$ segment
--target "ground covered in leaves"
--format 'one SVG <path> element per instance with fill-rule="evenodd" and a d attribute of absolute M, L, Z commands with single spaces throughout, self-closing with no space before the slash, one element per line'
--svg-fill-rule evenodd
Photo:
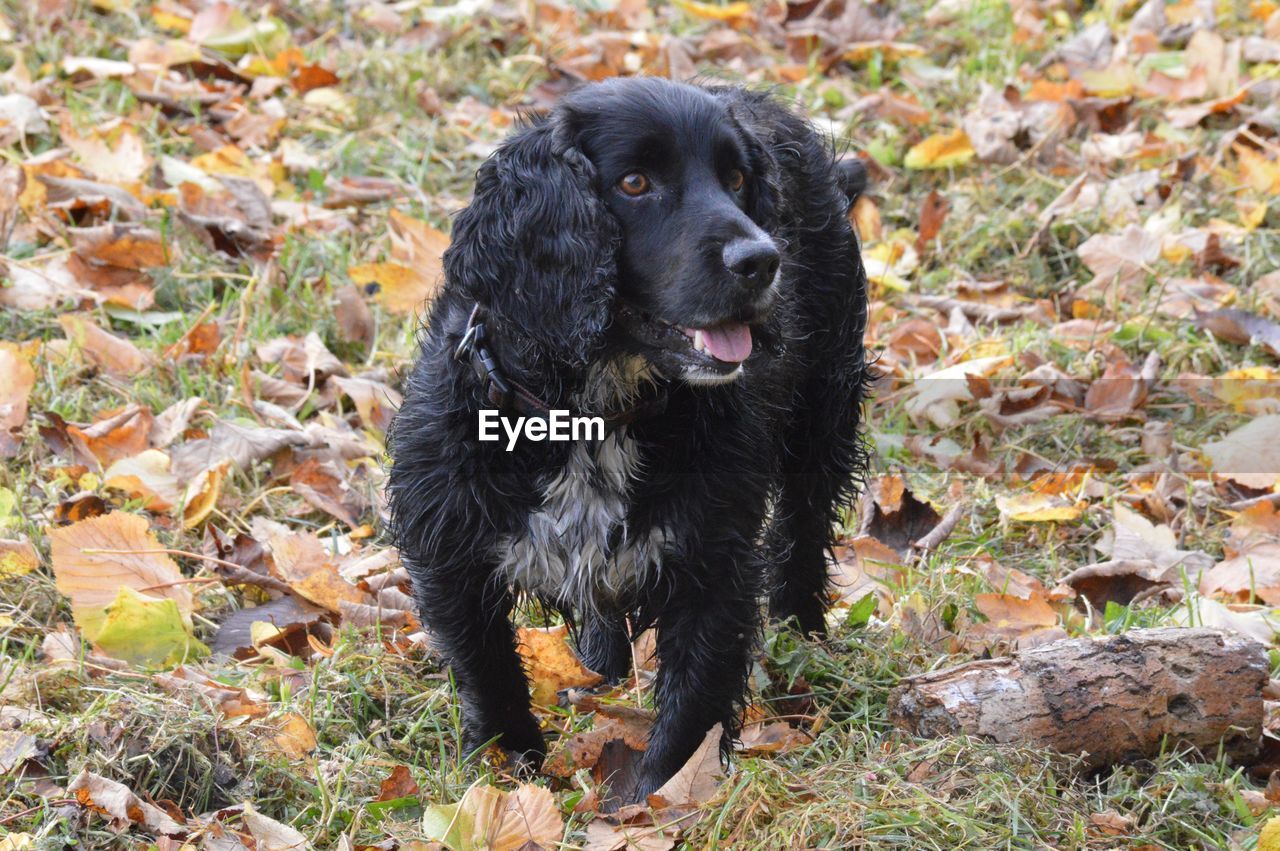
<path fill-rule="evenodd" d="M 1271 647 L 1280 592 L 1280 323 L 1280 12 L 1274 0 L 1076 3 L 1071 0 L 949 0 L 868 6 L 854 0 L 709 4 L 681 0 L 247 3 L 188 0 L 34 0 L 0 5 L 0 775 L 0 847 L 320 848 L 631 847 L 1278 847 L 1263 826 L 1280 794 L 1274 753 L 1251 767 L 1179 752 L 1093 775 L 1042 751 L 962 738 L 921 741 L 891 729 L 886 696 L 900 677 L 1066 637 L 1182 623 L 1231 627 Z M 467 202 L 472 173 L 521 112 L 544 109 L 576 82 L 637 73 L 747 81 L 805 108 L 845 155 L 867 157 L 874 186 L 854 211 L 874 285 L 869 339 L 884 377 L 868 410 L 875 465 L 864 504 L 848 518 L 830 641 L 818 646 L 771 628 L 759 658 L 741 753 L 726 777 L 705 748 L 646 811 L 600 817 L 599 778 L 643 744 L 652 665 L 641 639 L 636 679 L 603 694 L 565 646 L 563 631 L 531 614 L 522 633 L 553 755 L 543 775 L 524 784 L 491 760 L 459 763 L 457 706 L 408 603 L 405 576 L 379 538 L 385 431 L 413 345 L 415 312 L 435 287 L 451 214 Z"/>

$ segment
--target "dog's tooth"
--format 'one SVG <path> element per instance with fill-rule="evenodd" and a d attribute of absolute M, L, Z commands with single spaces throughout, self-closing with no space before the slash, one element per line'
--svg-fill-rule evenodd
<path fill-rule="evenodd" d="M 700 352 L 705 352 L 706 348 L 703 332 L 700 330 L 696 330 L 694 337 L 694 349 Z"/>

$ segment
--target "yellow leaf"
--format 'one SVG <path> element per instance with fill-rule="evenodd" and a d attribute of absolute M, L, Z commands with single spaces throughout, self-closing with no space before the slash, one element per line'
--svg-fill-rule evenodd
<path fill-rule="evenodd" d="M 171 30 L 186 35 L 191 29 L 191 19 L 180 15 L 160 5 L 153 5 L 151 13 L 152 19 L 157 28 Z"/>
<path fill-rule="evenodd" d="M 183 527 L 189 529 L 199 525 L 215 508 L 229 464 L 225 463 L 208 470 L 203 471 L 191 482 L 186 491 L 183 512 Z"/>
<path fill-rule="evenodd" d="M 933 135 L 911 148 L 904 159 L 904 165 L 911 169 L 938 169 L 959 166 L 965 164 L 975 156 L 975 151 L 967 135 L 962 128 L 951 132 Z"/>
<path fill-rule="evenodd" d="M 751 5 L 747 2 L 733 2 L 723 6 L 692 0 L 673 0 L 673 4 L 688 14 L 700 18 L 730 23 L 738 21 L 752 14 Z"/>
<path fill-rule="evenodd" d="M 1267 159 L 1263 154 L 1242 145 L 1233 146 L 1239 162 L 1239 169 L 1242 182 L 1257 192 L 1266 194 L 1280 193 L 1280 162 Z"/>
<path fill-rule="evenodd" d="M 1262 826 L 1256 846 L 1256 851 L 1280 851 L 1280 817 L 1271 817 Z"/>
<path fill-rule="evenodd" d="M 287 712 L 280 718 L 272 721 L 276 731 L 271 740 L 276 749 L 290 759 L 296 760 L 304 758 L 316 748 L 317 742 L 315 732 L 305 718 L 294 712 Z"/>
<path fill-rule="evenodd" d="M 39 564 L 37 553 L 31 543 L 24 539 L 14 540 L 0 539 L 0 580 L 13 578 L 27 574 L 34 570 Z"/>
<path fill-rule="evenodd" d="M 392 313 L 407 314 L 420 310 L 437 288 L 434 281 L 426 279 L 418 269 L 393 262 L 365 264 L 349 267 L 348 273 L 352 281 L 372 292 L 375 300 Z"/>
<path fill-rule="evenodd" d="M 584 667 L 567 643 L 568 631 L 566 626 L 548 628 L 519 628 L 518 633 L 520 654 L 524 657 L 533 686 L 533 700 L 541 706 L 555 706 L 558 700 L 557 693 L 565 688 L 590 686 L 601 682 L 601 676 Z"/>
<path fill-rule="evenodd" d="M 104 610 L 104 619 L 92 642 L 108 655 L 138 665 L 170 667 L 208 654 L 208 649 L 189 634 L 182 614 L 173 599 L 162 599 L 142 594 L 128 587 L 120 587 L 115 600 Z"/>
<path fill-rule="evenodd" d="M 1071 503 L 1059 497 L 1045 493 L 1029 493 L 1008 497 L 997 497 L 996 502 L 1001 515 L 1007 519 L 1019 522 L 1069 522 L 1078 519 L 1083 512 L 1079 503 Z"/>

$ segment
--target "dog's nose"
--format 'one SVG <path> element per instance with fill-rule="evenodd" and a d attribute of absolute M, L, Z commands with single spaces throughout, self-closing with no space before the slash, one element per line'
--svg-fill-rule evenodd
<path fill-rule="evenodd" d="M 728 242 L 723 249 L 723 261 L 727 269 L 746 287 L 754 292 L 764 290 L 773 280 L 780 264 L 780 254 L 772 240 L 759 238 L 744 238 Z"/>

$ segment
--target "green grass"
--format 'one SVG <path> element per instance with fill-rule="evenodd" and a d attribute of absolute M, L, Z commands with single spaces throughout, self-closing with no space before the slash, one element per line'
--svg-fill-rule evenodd
<path fill-rule="evenodd" d="M 191 815 L 250 800 L 263 813 L 296 826 L 319 848 L 419 838 L 423 805 L 456 801 L 478 780 L 509 787 L 514 780 L 483 760 L 461 761 L 458 705 L 446 673 L 424 652 L 401 655 L 368 633 L 339 631 L 331 655 L 304 666 L 222 665 L 218 679 L 267 694 L 273 716 L 258 720 L 223 718 L 211 705 L 173 696 L 144 672 L 48 665 L 39 652 L 46 635 L 73 620 L 48 568 L 48 528 L 55 507 L 81 488 L 51 458 L 37 430 L 46 411 L 79 423 L 132 401 L 158 411 L 196 395 L 221 417 L 248 416 L 238 377 L 257 345 L 282 335 L 315 332 L 347 363 L 399 371 L 412 355 L 415 324 L 373 306 L 378 335 L 368 352 L 339 341 L 332 304 L 349 266 L 386 256 L 385 215 L 393 207 L 447 230 L 450 213 L 465 203 L 481 156 L 473 142 L 495 142 L 502 130 L 458 127 L 446 110 L 466 96 L 496 109 L 519 104 L 547 75 L 542 65 L 510 57 L 557 55 L 566 45 L 515 17 L 477 16 L 441 48 L 406 46 L 367 25 L 351 7 L 327 0 L 281 11 L 307 58 L 337 67 L 352 116 L 326 114 L 282 92 L 289 118 L 281 133 L 322 159 L 321 169 L 292 175 L 276 197 L 318 200 L 327 177 L 387 176 L 410 188 L 402 198 L 350 212 L 349 230 L 288 234 L 266 272 L 210 251 L 170 214 L 153 222 L 179 247 L 180 260 L 154 271 L 156 311 L 175 315 L 157 326 L 101 308 L 94 320 L 158 356 L 208 308 L 224 330 L 224 346 L 206 364 L 171 363 L 127 383 L 93 374 L 74 361 L 41 356 L 22 451 L 0 467 L 0 484 L 21 499 L 0 537 L 29 536 L 47 566 L 25 576 L 0 579 L 0 702 L 38 742 L 40 770 L 57 787 L 87 768 Z M 944 506 L 957 485 L 969 510 L 946 545 L 891 589 L 896 603 L 863 628 L 838 627 L 822 646 L 770 627 L 753 678 L 756 699 L 769 709 L 798 715 L 815 734 L 813 745 L 773 757 L 739 759 L 719 793 L 684 837 L 689 848 L 1252 848 L 1259 821 L 1240 796 L 1258 783 L 1224 761 L 1177 753 L 1090 776 L 1071 758 L 971 739 L 915 740 L 891 728 L 887 693 L 902 677 L 968 660 L 974 652 L 928 645 L 903 625 L 908 604 L 955 625 L 980 619 L 972 596 L 994 590 L 968 565 L 983 555 L 1052 583 L 1075 567 L 1099 560 L 1098 542 L 1138 463 L 1141 422 L 1106 426 L 1077 413 L 1002 432 L 972 411 L 946 430 L 910 421 L 902 390 L 885 386 L 869 409 L 877 472 L 904 467 L 913 492 Z M 846 128 L 838 147 L 889 152 L 894 162 L 927 134 L 956 127 L 984 84 L 1003 87 L 1072 33 L 1050 26 L 1044 46 L 1016 43 L 1008 6 L 979 0 L 941 28 L 921 23 L 928 4 L 913 1 L 894 8 L 910 24 L 900 38 L 929 48 L 922 59 L 819 70 L 776 91 Z M 1075 251 L 1088 237 L 1120 228 L 1089 214 L 1053 224 L 1028 254 L 1036 214 L 1074 180 L 1021 161 L 1009 167 L 975 165 L 936 173 L 900 170 L 872 190 L 887 233 L 917 226 L 921 201 L 934 188 L 948 196 L 952 213 L 912 279 L 913 292 L 945 294 L 956 279 L 1003 279 L 1022 296 L 1047 300 L 1068 316 L 1071 291 L 1091 278 Z M 188 160 L 204 151 L 116 81 L 73 83 L 57 70 L 66 55 L 125 59 L 128 39 L 162 36 L 144 3 L 129 13 L 103 13 L 78 0 L 63 21 L 8 0 L 0 8 L 18 34 L 0 69 L 21 58 L 80 129 L 126 115 L 153 155 Z M 940 469 L 902 448 L 903 437 L 942 435 L 968 448 L 978 432 L 1009 467 L 1024 453 L 1061 462 L 1101 457 L 1117 468 L 1097 475 L 1110 491 L 1073 524 L 1017 524 L 1001 520 L 994 498 L 1017 488 Z M 1224 344 L 1185 321 L 1153 313 L 1162 280 L 1196 274 L 1190 264 L 1164 260 L 1124 317 L 1127 332 L 1107 341 L 1136 362 L 1158 350 L 1166 377 L 1275 363 L 1260 347 Z M 136 848 L 143 838 L 123 835 L 29 780 L 0 788 L 0 832 L 31 833 L 41 848 Z M 211 523 L 243 532 L 256 515 L 322 531 L 330 521 L 276 484 L 261 466 L 229 476 Z M 1040 325 L 981 329 L 968 343 L 1002 341 L 1009 352 L 1034 354 L 1085 380 L 1101 374 L 1109 356 L 1068 347 Z M 1244 414 L 1199 407 L 1165 386 L 1154 394 L 1146 414 L 1173 423 L 1178 447 L 1193 450 L 1245 421 Z M 1280 210 L 1273 204 L 1265 223 L 1230 249 L 1245 263 L 1223 275 L 1253 310 L 1252 280 L 1280 266 Z M 1222 496 L 1187 484 L 1180 545 L 1220 556 L 1227 522 Z M 1204 226 L 1213 217 L 1235 220 L 1234 194 L 1211 180 L 1169 184 L 1186 225 Z M 921 129 L 849 113 L 848 106 L 881 86 L 918 98 L 933 120 Z M 270 721 L 290 711 L 307 718 L 319 741 L 313 757 L 291 760 L 270 748 Z M 0 311 L 0 339 L 60 341 L 58 312 Z M 196 637 L 208 642 L 223 618 L 252 600 L 245 591 L 203 585 Z M 376 805 L 379 784 L 398 763 L 410 766 L 422 802 Z M 551 783 L 570 825 L 564 847 L 580 846 L 587 818 L 571 812 L 585 779 Z M 1171 623 L 1167 608 L 1113 611 L 1094 633 Z M 873 333 L 881 344 L 910 307 L 907 296 L 878 292 Z M 1170 133 L 1193 151 L 1217 152 L 1233 122 Z M 697 41 L 712 28 L 657 2 L 663 28 Z M 24 261 L 57 245 L 24 231 L 5 256 Z M 163 545 L 198 551 L 200 529 L 158 528 Z M 1132 110 L 1143 131 L 1161 130 L 1161 104 L 1140 100 Z M 416 98 L 422 87 L 432 87 L 446 106 L 444 117 L 424 114 Z M 566 730 L 584 730 L 592 720 L 570 708 L 553 719 Z M 1220 21 L 1228 34 L 1253 33 L 1239 7 Z M 1111 163 L 1109 177 L 1170 163 Z M 29 142 L 33 156 L 57 147 L 56 131 Z M 733 68 L 704 63 L 699 69 L 717 79 L 740 79 Z M 949 83 L 917 83 L 931 68 L 955 71 Z M 1112 814 L 1128 827 L 1113 837 L 1104 830 Z M 7 162 L 26 159 L 20 148 L 0 152 Z M 203 566 L 181 559 L 192 576 Z"/>

